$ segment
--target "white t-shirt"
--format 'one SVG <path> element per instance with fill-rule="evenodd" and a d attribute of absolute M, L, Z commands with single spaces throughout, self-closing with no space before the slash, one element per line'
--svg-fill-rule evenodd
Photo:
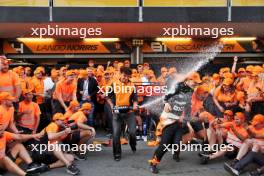
<path fill-rule="evenodd" d="M 45 98 L 46 96 L 50 96 L 49 95 L 48 91 L 52 89 L 54 85 L 54 83 L 50 77 L 46 77 L 44 81 L 44 94 Z"/>

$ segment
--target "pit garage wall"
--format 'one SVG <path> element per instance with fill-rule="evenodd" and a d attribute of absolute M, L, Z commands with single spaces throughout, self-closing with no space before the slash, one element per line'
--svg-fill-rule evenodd
<path fill-rule="evenodd" d="M 78 39 L 73 40 L 65 39 L 55 40 L 57 39 L 36 39 L 38 40 L 30 39 L 6 39 L 3 43 L 3 52 L 6 54 L 72 54 L 130 54 L 133 50 L 134 46 L 130 40 L 112 42 L 90 41 L 82 40 Z M 146 39 L 143 44 L 140 48 L 142 53 L 150 53 L 154 54 L 161 53 L 196 53 L 201 51 L 215 44 L 217 40 L 207 39 L 196 39 L 184 41 L 162 41 L 148 40 Z M 224 41 L 223 46 L 222 53 L 264 53 L 264 40 L 260 40 L 252 41 Z"/>

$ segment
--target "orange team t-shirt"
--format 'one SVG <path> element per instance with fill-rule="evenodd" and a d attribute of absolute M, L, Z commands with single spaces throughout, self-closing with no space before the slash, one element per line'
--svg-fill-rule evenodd
<path fill-rule="evenodd" d="M 0 92 L 8 92 L 12 94 L 14 96 L 16 93 L 16 91 L 14 87 L 17 86 L 21 85 L 21 83 L 18 75 L 10 70 L 6 73 L 1 73 L 0 71 L 0 79 L 1 77 L 0 86 Z"/>
<path fill-rule="evenodd" d="M 13 140 L 13 133 L 7 132 L 5 131 L 1 137 L 0 135 L 0 159 L 2 159 L 5 155 L 6 146 L 7 142 L 9 142 Z"/>
<path fill-rule="evenodd" d="M 55 122 L 51 122 L 45 129 L 47 133 L 56 133 L 60 132 L 60 128 Z M 67 137 L 69 135 L 67 134 L 66 134 L 62 136 L 57 139 L 55 139 L 49 142 L 53 143 L 57 141 L 61 141 Z"/>
<path fill-rule="evenodd" d="M 249 87 L 251 80 L 249 77 L 243 77 L 245 78 L 241 78 L 240 82 L 238 83 L 236 87 L 237 87 L 237 89 L 242 91 L 246 91 Z"/>
<path fill-rule="evenodd" d="M 227 122 L 223 123 L 223 125 L 227 130 L 228 128 L 228 132 L 229 132 L 233 135 L 235 135 L 233 131 L 234 130 L 231 130 L 230 126 L 233 125 L 234 129 L 242 136 L 245 138 L 249 137 L 248 136 L 248 133 L 246 129 L 242 126 L 237 126 L 234 121 L 230 122 Z"/>
<path fill-rule="evenodd" d="M 35 77 L 31 80 L 31 86 L 30 84 L 31 91 L 32 89 L 34 93 L 40 94 L 44 94 L 44 79 L 39 79 Z M 44 100 L 43 96 L 36 96 L 36 101 L 38 104 L 42 104 L 44 101 Z"/>
<path fill-rule="evenodd" d="M 246 92 L 247 92 L 248 97 L 254 97 L 263 96 L 260 94 L 263 94 L 264 90 L 264 83 L 260 81 L 256 82 L 257 83 L 252 82 L 250 83 L 248 88 Z"/>
<path fill-rule="evenodd" d="M 58 96 L 61 95 L 63 100 L 64 101 L 68 102 L 74 99 L 72 99 L 72 98 L 75 93 L 76 95 L 77 87 L 76 81 L 74 81 L 69 84 L 67 84 L 65 80 L 62 80 L 57 83 L 56 88 L 54 92 L 53 97 L 54 99 L 58 99 Z"/>
<path fill-rule="evenodd" d="M 76 124 L 78 122 L 83 123 L 87 121 L 87 117 L 85 115 L 82 111 L 79 111 L 75 113 L 68 119 L 70 120 L 74 120 Z"/>
<path fill-rule="evenodd" d="M 256 129 L 253 125 L 250 125 L 249 127 L 252 132 L 256 134 L 264 134 L 264 128 L 260 129 Z M 260 139 L 258 140 L 264 141 L 264 139 Z"/>
<path fill-rule="evenodd" d="M 220 87 L 218 87 L 215 91 L 214 95 L 217 100 L 221 102 L 232 102 L 236 101 L 236 91 L 235 91 L 232 93 L 230 93 L 226 94 L 221 92 Z"/>
<path fill-rule="evenodd" d="M 32 130 L 35 130 L 36 125 L 37 121 L 37 118 L 40 116 L 41 112 L 38 104 L 33 102 L 27 103 L 24 101 L 23 101 L 19 103 L 19 109 L 18 111 L 22 113 L 26 111 L 31 111 L 31 113 L 29 114 L 25 114 L 20 117 L 18 121 L 18 124 L 23 127 L 28 128 Z"/>
<path fill-rule="evenodd" d="M 65 121 L 66 123 L 73 114 L 74 114 L 73 111 L 69 110 L 67 110 L 64 115 L 65 119 Z"/>
<path fill-rule="evenodd" d="M 198 113 L 203 109 L 203 101 L 198 100 L 196 96 L 197 94 L 198 93 L 193 93 L 192 98 L 191 114 L 193 116 L 194 116 Z"/>
<path fill-rule="evenodd" d="M 5 130 L 9 125 L 11 123 L 13 123 L 14 119 L 14 107 L 11 107 L 7 109 L 0 105 L 0 124 L 2 124 Z"/>

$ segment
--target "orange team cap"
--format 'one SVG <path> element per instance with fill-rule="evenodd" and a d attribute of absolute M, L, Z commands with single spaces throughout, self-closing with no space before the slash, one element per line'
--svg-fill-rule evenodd
<path fill-rule="evenodd" d="M 209 90 L 208 86 L 202 85 L 197 87 L 196 92 L 198 94 L 202 94 L 210 92 L 209 91 Z"/>
<path fill-rule="evenodd" d="M 223 82 L 223 85 L 229 86 L 233 84 L 233 79 L 229 78 L 225 78 Z"/>
<path fill-rule="evenodd" d="M 84 103 L 81 108 L 80 110 L 91 110 L 92 109 L 92 105 L 89 103 Z"/>
<path fill-rule="evenodd" d="M 246 69 L 244 68 L 239 68 L 238 71 L 238 73 L 245 72 L 246 72 Z"/>
<path fill-rule="evenodd" d="M 215 80 L 219 80 L 220 79 L 220 75 L 216 73 L 214 73 L 212 77 L 214 81 Z"/>
<path fill-rule="evenodd" d="M 0 101 L 3 100 L 8 100 L 12 101 L 15 100 L 15 96 L 14 98 L 9 92 L 1 92 L 0 95 Z"/>
<path fill-rule="evenodd" d="M 230 68 L 228 67 L 224 67 L 220 69 L 219 73 L 222 74 L 228 72 L 230 72 Z"/>
<path fill-rule="evenodd" d="M 54 113 L 53 120 L 53 121 L 60 120 L 64 120 L 67 118 L 61 113 L 56 113 L 55 115 Z"/>
<path fill-rule="evenodd" d="M 234 75 L 232 73 L 228 72 L 224 73 L 223 76 L 225 78 L 229 78 L 233 79 L 234 77 Z"/>
<path fill-rule="evenodd" d="M 260 123 L 264 123 L 264 115 L 260 114 L 258 114 L 254 116 L 251 124 L 254 125 L 256 125 Z"/>
<path fill-rule="evenodd" d="M 76 107 L 80 105 L 78 101 L 76 100 L 72 100 L 69 105 L 69 108 Z"/>
<path fill-rule="evenodd" d="M 253 65 L 249 65 L 246 67 L 246 71 L 252 73 L 254 68 L 254 66 Z"/>
<path fill-rule="evenodd" d="M 66 72 L 66 76 L 70 76 L 75 75 L 75 72 L 73 70 L 69 70 Z"/>
<path fill-rule="evenodd" d="M 260 66 L 255 66 L 252 71 L 254 76 L 256 76 L 261 73 L 263 72 L 263 68 Z"/>
<path fill-rule="evenodd" d="M 118 65 L 118 67 L 122 67 L 124 64 L 121 62 L 119 62 Z"/>
<path fill-rule="evenodd" d="M 24 96 L 29 93 L 32 93 L 32 90 L 30 89 L 24 89 L 26 90 L 22 90 L 24 91 L 22 92 Z"/>
<path fill-rule="evenodd" d="M 224 115 L 233 116 L 233 112 L 230 110 L 225 110 L 224 113 Z"/>
<path fill-rule="evenodd" d="M 87 76 L 88 74 L 87 70 L 80 70 L 79 73 L 80 76 L 83 77 Z"/>
<path fill-rule="evenodd" d="M 235 113 L 235 116 L 239 118 L 240 120 L 245 121 L 246 117 L 245 117 L 244 113 L 240 112 L 236 112 L 238 113 Z"/>

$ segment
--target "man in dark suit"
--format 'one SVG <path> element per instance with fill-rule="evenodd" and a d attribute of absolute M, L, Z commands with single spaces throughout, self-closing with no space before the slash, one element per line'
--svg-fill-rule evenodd
<path fill-rule="evenodd" d="M 93 75 L 93 73 L 92 69 L 88 68 L 86 69 L 88 70 L 82 70 L 81 73 L 80 72 L 82 78 L 79 78 L 77 82 L 77 97 L 78 101 L 82 104 L 86 102 L 88 102 L 92 104 L 92 111 L 88 118 L 88 123 L 91 123 L 88 125 L 93 125 L 91 120 L 92 120 L 95 113 L 94 108 L 95 110 L 94 106 L 95 106 L 97 102 L 96 99 L 96 95 L 99 90 L 97 81 L 96 80 Z"/>

